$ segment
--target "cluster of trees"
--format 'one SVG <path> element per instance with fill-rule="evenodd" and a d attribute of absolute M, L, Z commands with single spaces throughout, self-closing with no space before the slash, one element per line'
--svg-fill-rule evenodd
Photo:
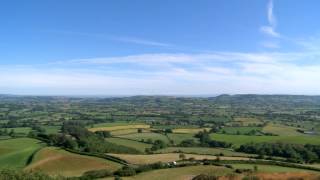
<path fill-rule="evenodd" d="M 309 163 L 320 162 L 320 145 L 312 145 L 308 144 L 304 145 L 289 144 L 279 143 L 250 143 L 248 144 L 242 145 L 237 149 L 235 150 L 242 152 L 255 154 L 259 154 L 261 158 L 262 157 L 266 155 L 271 156 L 275 156 L 287 158 L 290 162 L 304 162 Z"/>
<path fill-rule="evenodd" d="M 2 129 L 2 131 L 0 128 L 0 136 L 14 136 L 15 134 L 14 128 L 13 130 L 12 128 L 9 132 L 9 130 L 5 128 L 6 129 Z"/>
<path fill-rule="evenodd" d="M 203 131 L 198 132 L 200 133 L 195 134 L 195 137 L 199 139 L 200 144 L 198 145 L 205 147 L 218 147 L 229 148 L 233 145 L 230 143 L 229 143 L 221 141 L 212 140 L 210 137 L 210 132 L 209 132 L 205 130 Z M 187 141 L 183 141 L 181 144 L 183 145 L 184 144 L 185 146 L 186 142 Z M 192 143 L 192 141 L 188 141 L 191 143 Z"/>
<path fill-rule="evenodd" d="M 83 124 L 79 121 L 69 121 L 64 123 L 61 129 L 62 133 L 54 134 L 49 135 L 44 133 L 38 133 L 32 132 L 29 136 L 41 139 L 51 145 L 56 146 L 63 147 L 65 148 L 82 152 L 97 153 L 105 153 L 109 152 L 116 153 L 141 153 L 137 150 L 126 146 L 119 145 L 105 141 L 103 138 L 110 137 L 110 132 L 99 131 L 95 133 L 88 131 Z"/>
<path fill-rule="evenodd" d="M 147 153 L 152 153 L 150 152 L 154 151 L 168 147 L 167 146 L 167 145 L 164 141 L 160 140 L 155 140 L 153 143 L 152 147 L 150 148 L 146 148 L 145 151 Z"/>

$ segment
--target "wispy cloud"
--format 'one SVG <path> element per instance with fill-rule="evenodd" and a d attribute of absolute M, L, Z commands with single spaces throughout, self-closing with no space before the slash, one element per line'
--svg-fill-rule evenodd
<path fill-rule="evenodd" d="M 157 41 L 152 40 L 139 37 L 122 36 L 106 34 L 98 33 L 78 32 L 73 31 L 57 30 L 53 30 L 47 31 L 49 30 L 45 31 L 45 32 L 61 34 L 77 36 L 82 36 L 94 38 L 110 40 L 111 41 L 116 41 L 125 43 L 138 44 L 136 45 L 152 46 L 165 47 L 169 48 L 170 47 L 174 47 L 174 45 Z"/>
<path fill-rule="evenodd" d="M 277 23 L 276 18 L 273 11 L 273 0 L 269 0 L 268 4 L 267 5 L 267 15 L 268 25 L 260 27 L 260 31 L 265 34 L 272 37 L 277 38 L 281 37 L 280 33 L 276 32 L 275 27 L 276 29 Z"/>
<path fill-rule="evenodd" d="M 144 39 L 133 37 L 115 37 L 112 39 L 123 42 L 138 44 L 143 45 L 155 46 L 164 47 L 173 47 L 173 45 L 166 43 L 159 42 L 150 40 Z"/>

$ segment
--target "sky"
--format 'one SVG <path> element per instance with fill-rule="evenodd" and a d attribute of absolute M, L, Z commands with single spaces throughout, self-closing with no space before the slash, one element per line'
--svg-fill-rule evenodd
<path fill-rule="evenodd" d="M 301 1 L 295 0 L 147 0 L 38 0 L 20 1 L 16 0 L 0 1 L 0 94 L 43 95 L 205 95 L 228 94 L 295 94 L 320 95 L 320 89 L 320 25 L 317 21 L 320 17 L 320 1 L 316 0 Z"/>

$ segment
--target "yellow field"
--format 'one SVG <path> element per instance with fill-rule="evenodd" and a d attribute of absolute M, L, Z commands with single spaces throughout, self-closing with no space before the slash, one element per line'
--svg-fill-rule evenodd
<path fill-rule="evenodd" d="M 52 175 L 60 175 L 68 177 L 73 176 L 81 176 L 84 172 L 92 170 L 107 169 L 111 171 L 115 171 L 122 166 L 114 162 L 98 158 L 71 153 L 57 148 L 49 147 L 48 148 L 44 148 L 37 153 L 33 161 L 30 165 L 25 168 L 26 171 L 40 171 L 47 174 Z"/>
<path fill-rule="evenodd" d="M 297 136 L 306 135 L 298 132 L 297 131 L 298 128 L 287 126 L 279 124 L 269 123 L 268 125 L 263 128 L 263 132 L 266 132 L 276 134 L 282 136 L 280 135 L 289 136 Z"/>
<path fill-rule="evenodd" d="M 159 162 L 159 161 L 164 162 L 171 162 L 179 160 L 179 153 L 169 153 L 165 154 L 159 154 L 145 155 L 141 155 L 121 154 L 108 154 L 123 159 L 130 163 L 135 164 L 149 164 Z M 218 158 L 216 156 L 206 155 L 186 154 L 185 153 L 186 158 L 190 158 L 192 157 L 198 160 L 207 159 L 214 159 Z M 221 156 L 220 159 L 223 160 L 249 160 L 249 158 L 245 157 L 229 157 Z"/>
<path fill-rule="evenodd" d="M 138 125 L 122 125 L 118 126 L 104 127 L 100 127 L 90 128 L 89 130 L 93 132 L 98 131 L 113 131 L 120 130 L 133 129 L 137 129 L 141 128 L 142 129 L 146 129 L 150 128 L 150 125 L 140 124 L 142 125 L 136 124 Z"/>
<path fill-rule="evenodd" d="M 205 130 L 209 131 L 211 129 L 209 128 L 182 128 L 180 129 L 173 129 L 173 133 L 182 133 L 189 134 L 189 133 L 191 134 L 195 134 L 201 131 Z"/>

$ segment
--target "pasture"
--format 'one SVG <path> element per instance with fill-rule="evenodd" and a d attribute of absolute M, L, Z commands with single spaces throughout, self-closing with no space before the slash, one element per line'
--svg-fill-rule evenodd
<path fill-rule="evenodd" d="M 107 169 L 111 171 L 114 171 L 121 167 L 121 165 L 117 163 L 103 159 L 89 156 L 80 155 L 68 152 L 64 150 L 58 148 L 48 147 L 39 151 L 35 156 L 31 164 L 25 168 L 25 171 L 39 171 L 51 175 L 60 175 L 68 177 L 75 176 L 81 176 L 84 172 L 92 170 Z"/>
<path fill-rule="evenodd" d="M 30 159 L 33 153 L 34 153 L 38 150 L 44 146 L 44 144 L 37 140 L 28 138 L 18 138 L 16 139 L 1 140 L 0 143 L 0 168 L 3 169 L 21 169 L 25 167 Z"/>
<path fill-rule="evenodd" d="M 106 138 L 106 141 L 116 144 L 125 146 L 130 147 L 131 147 L 138 150 L 143 153 L 144 153 L 146 148 L 151 148 L 152 145 L 145 143 L 135 141 L 126 139 L 118 138 Z"/>

